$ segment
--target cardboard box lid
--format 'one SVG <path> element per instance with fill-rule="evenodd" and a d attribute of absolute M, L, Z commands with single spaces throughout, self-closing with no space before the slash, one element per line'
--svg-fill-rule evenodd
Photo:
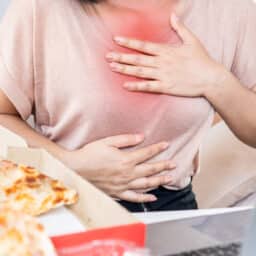
<path fill-rule="evenodd" d="M 215 245 L 219 239 L 219 232 L 216 233 L 216 226 L 221 225 L 217 230 L 230 230 L 234 233 L 232 229 L 233 223 L 242 223 L 237 220 L 247 219 L 248 212 L 242 213 L 234 213 L 221 216 L 215 215 L 202 217 L 196 217 L 192 219 L 176 221 L 168 220 L 161 223 L 157 222 L 147 225 L 147 231 L 145 225 L 141 223 L 133 216 L 110 198 L 53 157 L 44 150 L 28 148 L 24 140 L 10 131 L 0 127 L 0 151 L 5 158 L 28 165 L 34 166 L 46 174 L 60 180 L 66 185 L 77 189 L 80 196 L 80 200 L 77 204 L 70 208 L 87 227 L 91 228 L 91 230 L 83 233 L 58 237 L 54 237 L 53 241 L 58 251 L 60 256 L 73 256 L 84 255 L 81 247 L 84 243 L 89 242 L 95 239 L 122 239 L 134 242 L 141 247 L 145 244 L 145 233 L 146 235 L 146 245 L 159 255 L 165 255 L 178 252 L 187 248 L 192 249 L 198 247 L 202 241 L 206 245 Z M 80 254 L 76 254 L 80 247 Z"/>
<path fill-rule="evenodd" d="M 24 139 L 23 139 L 14 133 L 13 133 L 7 129 L 1 126 L 0 127 L 0 142 L 1 140 L 0 149 L 0 156 L 4 157 L 6 155 L 6 151 L 9 146 L 22 147 L 27 147 L 27 144 Z"/>
<path fill-rule="evenodd" d="M 7 159 L 20 163 L 38 168 L 41 172 L 61 181 L 68 187 L 76 189 L 79 195 L 79 202 L 70 208 L 86 226 L 90 228 L 114 226 L 115 225 L 131 224 L 137 222 L 137 220 L 123 208 L 119 206 L 116 202 L 74 172 L 69 169 L 64 165 L 49 154 L 45 150 L 37 149 L 9 147 L 7 151 Z"/>
<path fill-rule="evenodd" d="M 109 197 L 63 164 L 52 156 L 46 151 L 42 149 L 34 149 L 28 148 L 26 142 L 21 137 L 6 129 L 0 126 L 0 141 L 1 139 L 0 151 L 1 155 L 5 158 L 13 161 L 19 163 L 31 166 L 38 168 L 41 172 L 61 181 L 66 185 L 77 190 L 79 194 L 79 202 L 70 208 L 86 226 L 88 228 L 100 228 L 138 223 L 138 220 L 125 209 Z"/>
<path fill-rule="evenodd" d="M 85 226 L 88 231 L 82 232 L 75 234 L 70 234 L 53 237 L 52 239 L 59 256 L 73 256 L 84 255 L 83 250 L 83 245 L 94 240 L 104 239 L 123 240 L 131 242 L 138 246 L 145 246 L 145 225 L 141 223 L 125 209 L 109 197 L 59 161 L 52 156 L 46 151 L 42 149 L 36 149 L 28 148 L 26 143 L 21 137 L 6 129 L 0 126 L 0 156 L 6 159 L 19 163 L 31 166 L 37 168 L 43 173 L 61 181 L 67 186 L 76 189 L 79 195 L 79 201 L 73 206 L 69 208 Z"/>

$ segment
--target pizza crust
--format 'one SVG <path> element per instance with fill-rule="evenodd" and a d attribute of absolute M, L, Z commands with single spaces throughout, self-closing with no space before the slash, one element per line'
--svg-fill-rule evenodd
<path fill-rule="evenodd" d="M 57 256 L 56 252 L 50 240 L 47 236 L 42 225 L 37 222 L 33 217 L 12 209 L 6 206 L 0 206 L 0 255 L 3 256 L 7 255 L 10 256 Z"/>
<path fill-rule="evenodd" d="M 52 209 L 65 205 L 70 205 L 76 203 L 78 199 L 78 195 L 76 191 L 65 187 L 60 181 L 55 180 L 48 176 L 41 173 L 34 168 L 16 164 L 10 161 L 2 160 L 0 163 L 0 202 L 4 203 L 17 210 L 20 210 L 30 215 L 37 216 L 47 212 Z"/>

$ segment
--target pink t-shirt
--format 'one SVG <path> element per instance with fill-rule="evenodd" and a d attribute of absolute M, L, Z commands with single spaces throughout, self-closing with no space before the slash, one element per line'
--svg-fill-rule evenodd
<path fill-rule="evenodd" d="M 79 148 L 88 143 L 106 137 L 121 134 L 144 132 L 146 138 L 141 147 L 162 141 L 170 141 L 170 148 L 152 160 L 172 159 L 177 165 L 177 169 L 169 173 L 176 181 L 168 186 L 175 189 L 186 186 L 195 172 L 194 160 L 206 133 L 212 125 L 214 111 L 210 104 L 203 98 L 187 98 L 141 93 L 134 93 L 124 90 L 121 84 L 127 78 L 111 72 L 104 57 L 105 53 L 114 48 L 111 38 L 98 18 L 82 9 L 81 4 L 78 0 L 12 0 L 9 8 L 1 23 L 0 30 L 0 87 L 13 103 L 24 120 L 34 113 L 38 131 L 50 139 L 70 150 Z M 256 6 L 251 0 L 187 0 L 189 8 L 183 18 L 188 27 L 198 36 L 213 58 L 222 63 L 240 79 L 243 84 L 249 88 L 256 84 Z M 144 39 L 155 40 L 154 34 L 149 27 Z M 120 32 L 125 22 L 120 21 Z M 160 38 L 167 42 L 169 38 Z"/>

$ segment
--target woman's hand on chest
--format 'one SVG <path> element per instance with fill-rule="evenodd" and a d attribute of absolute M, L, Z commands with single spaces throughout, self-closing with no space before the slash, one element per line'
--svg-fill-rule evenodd
<path fill-rule="evenodd" d="M 142 81 L 130 82 L 125 82 L 124 87 L 131 91 L 139 91 L 153 93 L 168 94 L 177 96 L 192 97 L 204 97 L 208 88 L 217 85 L 222 76 L 222 71 L 224 74 L 224 67 L 213 60 L 209 55 L 207 51 L 193 33 L 178 19 L 176 15 L 172 15 L 171 20 L 171 25 L 178 34 L 182 41 L 182 44 L 178 45 L 159 44 L 121 37 L 116 37 L 115 40 L 118 45 L 140 52 L 142 54 L 127 54 L 115 52 L 108 53 L 106 57 L 110 63 L 110 68 L 115 72 L 143 79 Z"/>

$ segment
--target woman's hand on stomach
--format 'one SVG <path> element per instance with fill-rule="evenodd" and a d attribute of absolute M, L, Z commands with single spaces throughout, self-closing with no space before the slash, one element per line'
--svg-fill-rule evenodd
<path fill-rule="evenodd" d="M 136 202 L 140 203 L 145 202 L 151 202 L 157 200 L 155 196 L 137 191 L 146 190 L 150 190 L 169 183 L 171 182 L 171 177 L 164 175 L 157 175 L 164 171 L 174 169 L 175 165 L 169 161 L 161 161 L 153 163 L 145 163 L 165 150 L 170 146 L 167 142 L 163 142 L 132 151 L 127 152 L 120 149 L 135 146 L 141 143 L 145 138 L 141 135 L 120 135 L 107 138 L 93 142 L 78 150 L 72 152 L 68 152 L 66 157 L 68 166 L 77 171 L 85 178 L 107 194 L 115 198 L 132 202 Z"/>

